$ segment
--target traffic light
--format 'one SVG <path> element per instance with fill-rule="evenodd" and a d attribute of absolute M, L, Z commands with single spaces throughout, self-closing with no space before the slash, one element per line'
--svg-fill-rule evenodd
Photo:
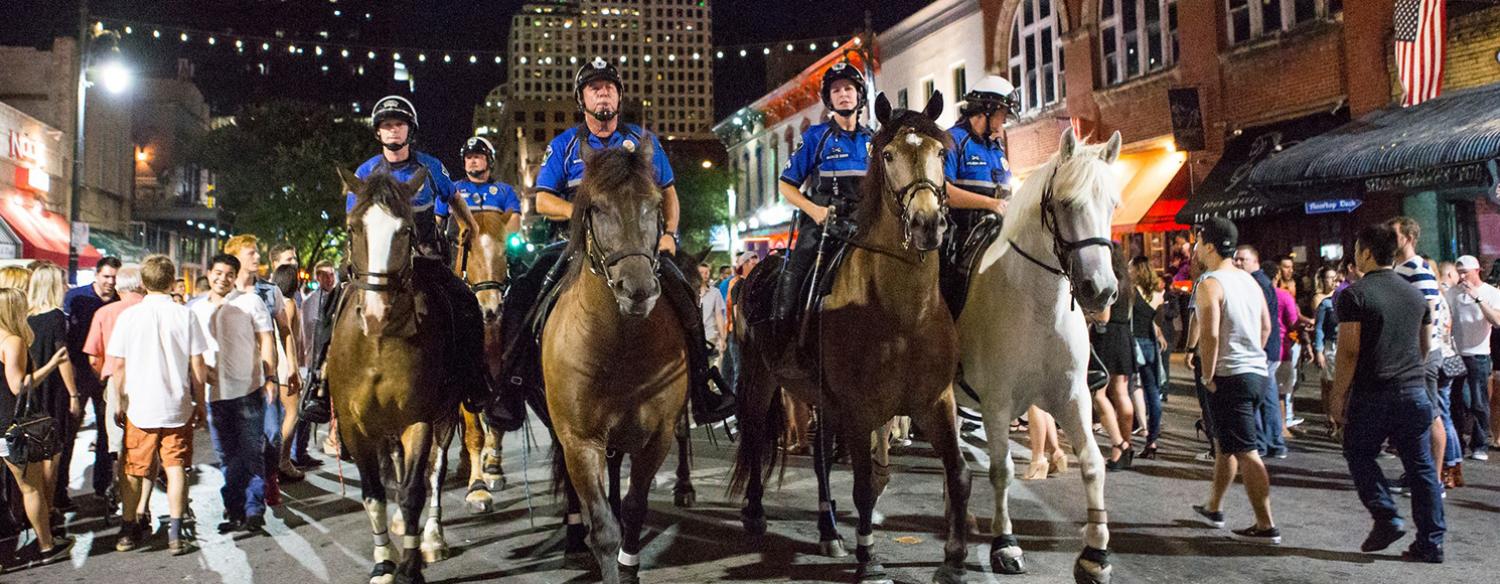
<path fill-rule="evenodd" d="M 525 243 L 523 236 L 519 233 L 513 233 L 508 239 L 508 247 L 515 249 L 521 248 Z"/>

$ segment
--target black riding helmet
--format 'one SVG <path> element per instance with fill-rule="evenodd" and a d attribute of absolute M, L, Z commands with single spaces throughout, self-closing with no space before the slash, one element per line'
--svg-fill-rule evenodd
<path fill-rule="evenodd" d="M 850 116 L 867 105 L 867 99 L 865 79 L 861 72 L 849 62 L 845 60 L 833 64 L 824 74 L 821 81 L 820 94 L 824 106 L 828 109 L 844 116 Z M 858 89 L 860 97 L 858 103 L 853 110 L 836 110 L 831 101 L 831 91 L 833 83 L 839 80 L 847 80 L 853 83 Z"/>
<path fill-rule="evenodd" d="M 461 148 L 460 155 L 461 160 L 470 154 L 482 154 L 486 156 L 491 165 L 495 162 L 496 152 L 492 145 L 485 137 L 475 136 L 468 139 Z"/>
<path fill-rule="evenodd" d="M 614 84 L 618 93 L 623 95 L 623 84 L 617 68 L 607 60 L 602 57 L 595 57 L 594 59 L 583 64 L 575 75 L 575 99 L 581 110 L 601 121 L 606 121 L 618 115 L 618 111 L 590 112 L 585 107 L 582 96 L 582 89 L 594 81 L 603 80 L 608 81 Z"/>
<path fill-rule="evenodd" d="M 389 95 L 377 101 L 371 115 L 371 127 L 377 130 L 383 121 L 390 118 L 398 119 L 406 122 L 410 127 L 407 139 L 404 144 L 392 145 L 388 144 L 384 145 L 387 149 L 396 150 L 413 142 L 418 125 L 417 115 L 414 107 L 408 99 L 398 95 Z"/>

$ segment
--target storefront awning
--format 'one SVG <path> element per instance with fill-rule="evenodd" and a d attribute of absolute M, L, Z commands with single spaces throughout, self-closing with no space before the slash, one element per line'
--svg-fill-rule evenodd
<path fill-rule="evenodd" d="M 1393 106 L 1376 111 L 1327 132 L 1308 139 L 1260 165 L 1250 173 L 1249 183 L 1256 188 L 1272 188 L 1270 196 L 1294 201 L 1304 189 L 1286 188 L 1336 182 L 1359 181 L 1433 173 L 1442 169 L 1480 165 L 1500 157 L 1500 82 L 1484 86 L 1458 91 L 1406 108 Z M 1441 186 L 1452 182 L 1450 177 L 1428 186 Z"/>
<path fill-rule="evenodd" d="M 1260 126 L 1244 128 L 1228 139 L 1222 156 L 1176 216 L 1178 223 L 1192 225 L 1213 216 L 1225 217 L 1231 219 L 1248 219 L 1283 210 L 1290 204 L 1269 200 L 1263 193 L 1251 188 L 1248 179 L 1257 166 L 1278 158 L 1282 152 L 1303 141 L 1333 129 L 1346 121 L 1347 117 L 1342 110 L 1338 113 L 1322 113 Z"/>
<path fill-rule="evenodd" d="M 150 250 L 132 243 L 124 237 L 116 234 L 96 229 L 91 229 L 89 235 L 89 242 L 103 255 L 108 255 L 118 257 L 124 262 L 139 262 L 152 253 Z"/>
<path fill-rule="evenodd" d="M 48 210 L 35 198 L 11 190 L 0 197 L 0 216 L 22 243 L 21 257 L 48 260 L 63 266 L 68 265 L 69 253 L 70 226 L 65 218 Z M 79 251 L 79 268 L 93 268 L 101 257 L 97 249 L 86 243 Z"/>
<path fill-rule="evenodd" d="M 1164 197 L 1171 196 L 1170 189 L 1175 183 L 1182 183 L 1176 177 L 1184 174 L 1183 169 L 1187 154 L 1157 149 L 1147 152 L 1121 155 L 1115 164 L 1116 171 L 1126 180 L 1121 196 L 1121 204 L 1116 210 L 1112 220 L 1112 230 L 1116 232 L 1136 232 L 1143 231 L 1140 224 Z"/>

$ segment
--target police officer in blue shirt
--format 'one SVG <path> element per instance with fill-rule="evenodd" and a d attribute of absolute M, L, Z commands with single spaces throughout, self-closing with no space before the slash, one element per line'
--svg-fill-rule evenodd
<path fill-rule="evenodd" d="M 833 64 L 821 79 L 820 92 L 824 107 L 832 112 L 832 121 L 811 126 L 803 134 L 800 145 L 789 159 L 777 186 L 782 197 L 801 211 L 797 224 L 798 236 L 790 252 L 775 295 L 774 320 L 782 327 L 793 321 L 805 298 L 801 293 L 807 273 L 815 259 L 817 246 L 830 212 L 848 213 L 860 197 L 860 186 L 866 173 L 873 131 L 859 123 L 860 112 L 867 104 L 865 78 L 854 65 L 844 61 Z"/>
<path fill-rule="evenodd" d="M 982 218 L 988 214 L 1003 214 L 1010 195 L 1011 174 L 1004 149 L 1000 141 L 1007 115 L 1017 110 L 1013 86 L 1003 77 L 987 76 L 971 89 L 960 104 L 960 120 L 949 130 L 956 147 L 944 154 L 944 169 L 955 228 L 953 237 L 949 239 L 940 276 L 941 287 L 950 310 L 956 316 L 962 307 L 967 280 L 963 275 L 961 266 L 970 237 Z"/>
<path fill-rule="evenodd" d="M 461 222 L 459 237 L 464 242 L 478 228 L 463 198 L 454 196 L 456 190 L 444 166 L 436 158 L 411 148 L 419 122 L 414 107 L 405 97 L 393 95 L 379 99 L 372 111 L 371 123 L 383 151 L 361 165 L 355 173 L 361 180 L 378 173 L 388 173 L 398 180 L 407 181 L 423 168 L 428 178 L 412 200 L 414 216 L 412 244 L 416 252 L 413 256 L 414 280 L 435 298 L 446 299 L 453 316 L 449 368 L 454 385 L 460 391 L 467 406 L 473 411 L 488 403 L 492 394 L 487 373 L 479 360 L 458 357 L 483 347 L 482 317 L 476 299 L 466 284 L 448 269 L 445 245 L 438 229 L 435 206 L 443 203 Z M 320 371 L 332 333 L 340 289 L 336 289 L 333 297 L 324 304 L 324 317 L 316 334 L 310 367 L 313 391 L 305 392 L 301 415 L 311 423 L 326 423 L 331 414 L 326 389 L 322 386 Z M 346 212 L 352 210 L 357 200 L 353 192 L 346 196 Z"/>
<path fill-rule="evenodd" d="M 485 137 L 475 136 L 468 139 L 459 152 L 464 164 L 466 178 L 454 183 L 456 197 L 463 200 L 472 213 L 489 212 L 515 212 L 506 226 L 507 233 L 519 231 L 521 207 L 519 197 L 512 186 L 503 182 L 493 180 L 492 174 L 496 150 Z M 434 208 L 441 221 L 449 217 L 449 206 L 440 200 Z"/>
<path fill-rule="evenodd" d="M 590 150 L 651 147 L 657 185 L 661 190 L 665 232 L 657 244 L 661 253 L 676 254 L 679 207 L 674 174 L 665 153 L 656 137 L 636 125 L 621 123 L 619 115 L 623 83 L 616 67 L 604 58 L 597 57 L 581 66 L 575 77 L 575 98 L 584 115 L 584 124 L 562 132 L 550 142 L 535 183 L 534 212 L 561 226 L 573 216 L 572 201 L 584 175 L 583 144 L 586 140 Z M 507 373 L 496 403 L 513 402 L 529 388 L 513 386 L 528 383 L 533 393 L 537 375 L 534 336 L 525 331 L 536 299 L 543 296 L 561 273 L 561 244 L 555 244 L 540 252 L 528 272 L 514 280 L 505 302 L 501 325 L 507 337 Z M 726 390 L 722 395 L 708 388 L 709 381 L 718 379 L 711 365 L 696 294 L 672 261 L 660 262 L 663 293 L 687 329 L 692 411 L 698 424 L 714 423 L 733 414 L 733 402 Z"/>

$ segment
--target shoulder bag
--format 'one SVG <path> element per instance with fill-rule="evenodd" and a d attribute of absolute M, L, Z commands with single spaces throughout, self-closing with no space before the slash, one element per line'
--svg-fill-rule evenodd
<path fill-rule="evenodd" d="M 5 460 L 19 467 L 27 464 L 48 460 L 60 452 L 60 429 L 57 420 L 39 408 L 33 413 L 31 405 L 34 385 L 22 388 L 17 400 L 13 421 L 5 430 L 3 436 L 7 450 L 4 456 Z"/>

